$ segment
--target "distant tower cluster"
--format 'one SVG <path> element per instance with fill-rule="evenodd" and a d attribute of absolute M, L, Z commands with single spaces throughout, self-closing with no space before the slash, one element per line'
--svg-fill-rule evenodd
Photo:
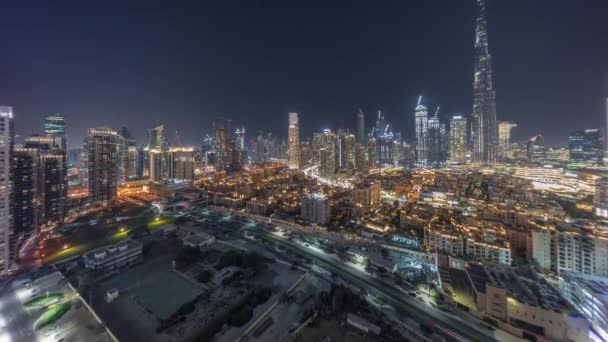
<path fill-rule="evenodd" d="M 289 114 L 288 139 L 288 164 L 290 168 L 295 169 L 299 168 L 300 164 L 300 157 L 299 148 L 300 144 L 299 137 L 299 130 L 298 113 L 293 112 Z"/>
<path fill-rule="evenodd" d="M 473 151 L 473 161 L 482 164 L 494 164 L 497 160 L 498 131 L 496 109 L 496 93 L 494 89 L 492 75 L 491 55 L 489 52 L 488 44 L 487 23 L 485 17 L 485 0 L 477 0 L 480 13 L 476 25 L 474 76 L 473 91 L 473 106 L 471 136 Z"/>

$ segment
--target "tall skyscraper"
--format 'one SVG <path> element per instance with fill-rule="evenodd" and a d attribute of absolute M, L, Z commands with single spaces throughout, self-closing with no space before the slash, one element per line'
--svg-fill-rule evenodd
<path fill-rule="evenodd" d="M 39 194 L 38 189 L 38 169 L 39 157 L 37 149 L 29 148 L 15 148 L 13 156 L 14 178 L 13 185 L 13 214 L 14 224 L 12 242 L 13 246 L 18 246 L 36 232 L 38 225 L 38 198 Z"/>
<path fill-rule="evenodd" d="M 297 169 L 300 165 L 299 158 L 300 157 L 299 148 L 300 143 L 299 140 L 299 131 L 298 114 L 294 112 L 289 113 L 288 141 L 288 163 L 289 167 L 293 169 Z"/>
<path fill-rule="evenodd" d="M 245 144 L 246 132 L 245 127 L 241 127 L 236 129 L 235 134 L 236 147 L 243 151 L 245 150 Z"/>
<path fill-rule="evenodd" d="M 10 244 L 13 231 L 13 200 L 12 196 L 13 190 L 12 180 L 13 176 L 13 166 L 12 159 L 14 147 L 14 128 L 12 107 L 4 106 L 0 106 L 0 273 L 6 273 L 11 269 L 15 248 Z"/>
<path fill-rule="evenodd" d="M 341 170 L 350 171 L 354 171 L 355 157 L 355 136 L 347 132 L 341 132 L 338 136 L 338 142 L 337 146 L 338 150 L 338 156 L 337 154 L 339 164 L 338 165 Z"/>
<path fill-rule="evenodd" d="M 162 151 L 155 149 L 150 149 L 148 155 L 149 163 L 148 172 L 149 180 L 153 182 L 162 180 L 163 176 L 162 175 Z"/>
<path fill-rule="evenodd" d="M 59 135 L 33 135 L 26 138 L 24 147 L 28 149 L 34 149 L 38 151 L 37 169 L 38 189 L 38 225 L 54 225 L 62 223 L 66 213 L 67 179 L 67 169 L 66 153 L 62 146 L 64 146 L 65 138 Z"/>
<path fill-rule="evenodd" d="M 422 96 L 420 96 L 415 110 L 415 126 L 416 144 L 415 148 L 416 154 L 416 160 L 418 164 L 426 164 L 428 160 L 428 110 L 426 106 L 422 104 Z"/>
<path fill-rule="evenodd" d="M 173 147 L 169 149 L 169 178 L 174 179 L 190 180 L 194 178 L 194 149 L 190 147 Z"/>
<path fill-rule="evenodd" d="M 517 124 L 512 123 L 508 122 L 499 122 L 498 127 L 499 144 L 498 149 L 498 161 L 503 162 L 511 157 L 510 149 L 511 143 L 511 130 L 517 127 Z"/>
<path fill-rule="evenodd" d="M 60 147 L 54 149 L 53 154 L 62 156 L 63 164 L 61 167 L 62 176 L 62 190 L 63 198 L 60 203 L 62 212 L 61 217 L 63 218 L 67 212 L 67 208 L 65 204 L 65 198 L 67 198 L 68 182 L 67 150 L 67 139 L 65 127 L 65 121 L 62 114 L 54 114 L 46 117 L 44 123 L 44 131 L 46 136 L 50 136 L 59 141 L 56 145 Z"/>
<path fill-rule="evenodd" d="M 323 133 L 315 133 L 313 136 L 313 152 L 315 160 L 319 165 L 319 172 L 322 177 L 331 178 L 335 175 L 339 162 L 339 158 L 337 153 L 338 149 L 338 140 L 335 133 L 331 132 L 329 129 L 325 129 Z"/>
<path fill-rule="evenodd" d="M 594 204 L 593 211 L 595 215 L 608 220 L 608 178 L 600 177 L 596 182 L 595 187 Z"/>
<path fill-rule="evenodd" d="M 259 131 L 253 146 L 253 164 L 256 165 L 261 165 L 265 163 L 266 161 L 266 142 L 261 131 Z"/>
<path fill-rule="evenodd" d="M 151 149 L 163 150 L 164 140 L 164 125 L 160 124 L 148 130 L 149 140 L 148 146 Z"/>
<path fill-rule="evenodd" d="M 431 163 L 441 163 L 445 161 L 444 156 L 444 149 L 445 131 L 445 127 L 441 123 L 438 116 L 439 110 L 439 106 L 436 111 L 434 116 L 428 118 L 427 125 L 428 161 Z"/>
<path fill-rule="evenodd" d="M 88 187 L 89 197 L 92 202 L 99 205 L 105 205 L 112 204 L 116 199 L 117 192 L 118 148 L 118 137 L 117 132 L 107 128 L 97 128 L 95 129 L 89 129 L 86 143 L 86 147 L 88 154 Z"/>
<path fill-rule="evenodd" d="M 375 138 L 370 138 L 369 140 L 368 138 L 367 151 L 367 161 L 368 161 L 367 165 L 368 169 L 371 168 L 376 168 L 378 163 L 377 158 L 377 146 Z"/>
<path fill-rule="evenodd" d="M 122 127 L 118 133 L 119 149 L 119 165 L 118 169 L 119 175 L 119 183 L 123 183 L 130 179 L 136 178 L 137 164 L 137 148 L 136 141 L 132 134 L 126 127 Z"/>
<path fill-rule="evenodd" d="M 467 119 L 461 115 L 457 115 L 452 117 L 450 121 L 449 142 L 449 161 L 452 163 L 456 163 L 460 164 L 466 162 L 467 142 Z"/>
<path fill-rule="evenodd" d="M 381 111 L 378 111 L 376 123 L 372 131 L 372 135 L 375 139 L 376 155 L 375 154 L 377 164 L 382 165 L 392 165 L 394 162 L 394 136 L 391 125 L 386 120 Z"/>
<path fill-rule="evenodd" d="M 227 154 L 228 156 L 227 146 L 228 142 L 226 136 L 226 132 L 223 123 L 219 122 L 215 122 L 215 137 L 214 141 L 215 143 L 215 152 L 216 156 L 215 160 L 215 164 L 214 166 L 216 170 L 221 171 L 225 170 L 227 165 Z"/>
<path fill-rule="evenodd" d="M 474 48 L 475 52 L 473 92 L 473 106 L 471 136 L 473 151 L 473 161 L 482 164 L 492 164 L 496 162 L 497 158 L 498 133 L 496 109 L 496 93 L 494 89 L 492 77 L 491 55 L 489 52 L 488 44 L 487 23 L 485 17 L 485 0 L 477 0 L 477 4 L 479 9 L 479 16 L 476 22 L 476 36 Z"/>
<path fill-rule="evenodd" d="M 356 131 L 356 141 L 357 143 L 365 145 L 367 143 L 365 131 L 365 119 L 363 111 L 359 109 L 356 115 L 356 122 L 357 126 Z"/>

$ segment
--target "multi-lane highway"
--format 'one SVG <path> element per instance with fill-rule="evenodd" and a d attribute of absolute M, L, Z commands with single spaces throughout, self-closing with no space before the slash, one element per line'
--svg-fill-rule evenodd
<path fill-rule="evenodd" d="M 248 229 L 252 233 L 272 241 L 296 253 L 309 258 L 323 268 L 334 273 L 349 282 L 372 293 L 382 295 L 388 303 L 397 309 L 404 312 L 421 323 L 429 324 L 435 327 L 437 331 L 456 340 L 487 341 L 494 341 L 496 338 L 493 331 L 470 324 L 464 321 L 459 321 L 448 315 L 428 305 L 423 304 L 417 300 L 405 295 L 397 289 L 389 286 L 380 280 L 352 267 L 346 264 L 333 255 L 328 255 L 320 250 L 302 245 L 262 229 Z"/>

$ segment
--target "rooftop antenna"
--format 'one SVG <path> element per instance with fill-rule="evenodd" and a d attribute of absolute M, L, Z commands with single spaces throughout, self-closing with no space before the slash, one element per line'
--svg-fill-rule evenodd
<path fill-rule="evenodd" d="M 440 109 L 440 106 L 438 106 L 435 113 L 435 116 L 437 119 L 438 115 Z"/>
<path fill-rule="evenodd" d="M 417 105 L 420 106 L 421 104 L 422 99 L 422 95 L 420 95 L 418 99 L 418 101 Z"/>

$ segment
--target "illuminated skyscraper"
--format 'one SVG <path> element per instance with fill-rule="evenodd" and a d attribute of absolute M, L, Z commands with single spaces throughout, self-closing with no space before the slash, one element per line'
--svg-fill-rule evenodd
<path fill-rule="evenodd" d="M 148 145 L 150 149 L 163 150 L 164 140 L 164 125 L 160 124 L 148 130 L 149 140 Z"/>
<path fill-rule="evenodd" d="M 415 148 L 416 154 L 416 160 L 418 164 L 426 164 L 428 160 L 428 111 L 427 107 L 422 104 L 422 96 L 420 96 L 417 105 L 415 109 L 415 124 L 416 144 Z"/>
<path fill-rule="evenodd" d="M 13 231 L 13 187 L 12 183 L 13 173 L 13 163 L 12 163 L 14 144 L 14 133 L 13 114 L 12 107 L 4 106 L 0 106 L 0 254 L 0 274 L 8 272 L 11 268 L 15 251 L 13 246 L 10 244 Z"/>
<path fill-rule="evenodd" d="M 354 170 L 355 160 L 355 136 L 347 132 L 341 132 L 338 136 L 338 142 L 337 146 L 338 150 L 338 159 L 339 165 L 338 165 L 341 170 L 352 171 Z"/>
<path fill-rule="evenodd" d="M 600 177 L 596 182 L 595 187 L 594 206 L 593 210 L 595 215 L 608 220 L 608 178 Z"/>
<path fill-rule="evenodd" d="M 240 127 L 242 128 L 237 128 L 235 132 L 235 141 L 236 147 L 244 151 L 245 149 L 245 144 L 246 134 L 245 127 Z"/>
<path fill-rule="evenodd" d="M 485 17 L 485 0 L 476 0 L 480 11 L 476 23 L 475 55 L 474 72 L 473 95 L 473 110 L 472 119 L 471 136 L 473 151 L 473 161 L 482 164 L 492 164 L 496 162 L 497 158 L 498 132 L 496 109 L 496 93 L 494 89 L 492 77 L 491 55 L 489 52 L 488 44 L 487 23 Z"/>
<path fill-rule="evenodd" d="M 453 118 L 450 120 L 449 143 L 449 161 L 452 163 L 457 163 L 461 164 L 466 162 L 467 142 L 467 122 L 466 118 L 460 115 L 451 117 Z"/>
<path fill-rule="evenodd" d="M 136 141 L 132 134 L 126 127 L 122 127 L 118 134 L 119 146 L 119 165 L 118 169 L 119 175 L 119 183 L 123 183 L 130 179 L 136 178 L 137 162 L 137 150 Z"/>
<path fill-rule="evenodd" d="M 429 163 L 439 163 L 444 162 L 443 149 L 443 139 L 445 138 L 442 134 L 442 126 L 438 116 L 439 106 L 436 111 L 434 116 L 428 118 L 427 123 L 427 136 L 428 158 Z"/>
<path fill-rule="evenodd" d="M 299 148 L 300 143 L 299 140 L 299 131 L 298 114 L 294 112 L 289 113 L 288 141 L 288 164 L 290 168 L 295 169 L 299 168 L 300 163 L 299 158 L 300 157 Z"/>
<path fill-rule="evenodd" d="M 313 136 L 313 151 L 314 157 L 319 166 L 319 172 L 322 177 L 330 178 L 335 176 L 336 170 L 338 166 L 339 160 L 337 153 L 338 149 L 338 140 L 335 133 L 331 132 L 329 129 L 325 129 L 323 133 L 315 133 Z"/>
<path fill-rule="evenodd" d="M 116 200 L 117 192 L 118 151 L 118 137 L 117 132 L 107 128 L 98 128 L 96 129 L 89 129 L 86 143 L 86 147 L 88 156 L 88 187 L 89 197 L 92 202 L 99 205 L 106 205 L 111 204 Z"/>
<path fill-rule="evenodd" d="M 365 126 L 365 122 L 363 110 L 359 109 L 356 116 L 356 122 L 357 126 L 356 129 L 356 142 L 360 144 L 364 144 L 364 145 L 368 142 L 366 141 Z"/>
<path fill-rule="evenodd" d="M 149 149 L 148 154 L 149 163 L 148 172 L 149 180 L 153 182 L 162 180 L 163 176 L 162 175 L 162 151 L 155 149 Z"/>
<path fill-rule="evenodd" d="M 380 165 L 392 165 L 394 162 L 394 136 L 391 125 L 386 120 L 381 111 L 378 111 L 377 119 L 371 135 L 375 138 L 376 153 L 375 155 L 376 163 Z"/>
<path fill-rule="evenodd" d="M 190 147 L 171 147 L 168 152 L 169 158 L 169 178 L 174 179 L 179 179 L 190 180 L 194 178 L 194 149 Z"/>
<path fill-rule="evenodd" d="M 367 149 L 367 165 L 368 169 L 371 168 L 376 168 L 378 163 L 377 160 L 377 151 L 376 142 L 375 138 L 370 138 L 369 140 L 368 138 Z"/>
<path fill-rule="evenodd" d="M 12 240 L 13 245 L 17 247 L 23 242 L 36 233 L 38 222 L 38 214 L 39 210 L 38 206 L 39 200 L 38 183 L 39 157 L 37 149 L 29 148 L 15 148 L 13 156 L 14 174 L 13 189 L 13 212 L 14 226 Z"/>
<path fill-rule="evenodd" d="M 511 144 L 511 130 L 518 125 L 513 123 L 507 122 L 499 122 L 498 127 L 499 142 L 498 151 L 498 161 L 503 162 L 506 160 L 511 158 L 510 148 Z"/>
<path fill-rule="evenodd" d="M 44 123 L 44 131 L 46 136 L 52 137 L 57 140 L 56 144 L 59 147 L 54 149 L 53 154 L 62 156 L 63 164 L 61 167 L 62 176 L 62 192 L 63 198 L 67 198 L 68 182 L 67 149 L 67 138 L 65 128 L 65 121 L 63 115 L 59 114 L 46 116 Z M 61 218 L 65 216 L 67 208 L 65 205 L 65 200 L 61 200 L 62 211 Z"/>

